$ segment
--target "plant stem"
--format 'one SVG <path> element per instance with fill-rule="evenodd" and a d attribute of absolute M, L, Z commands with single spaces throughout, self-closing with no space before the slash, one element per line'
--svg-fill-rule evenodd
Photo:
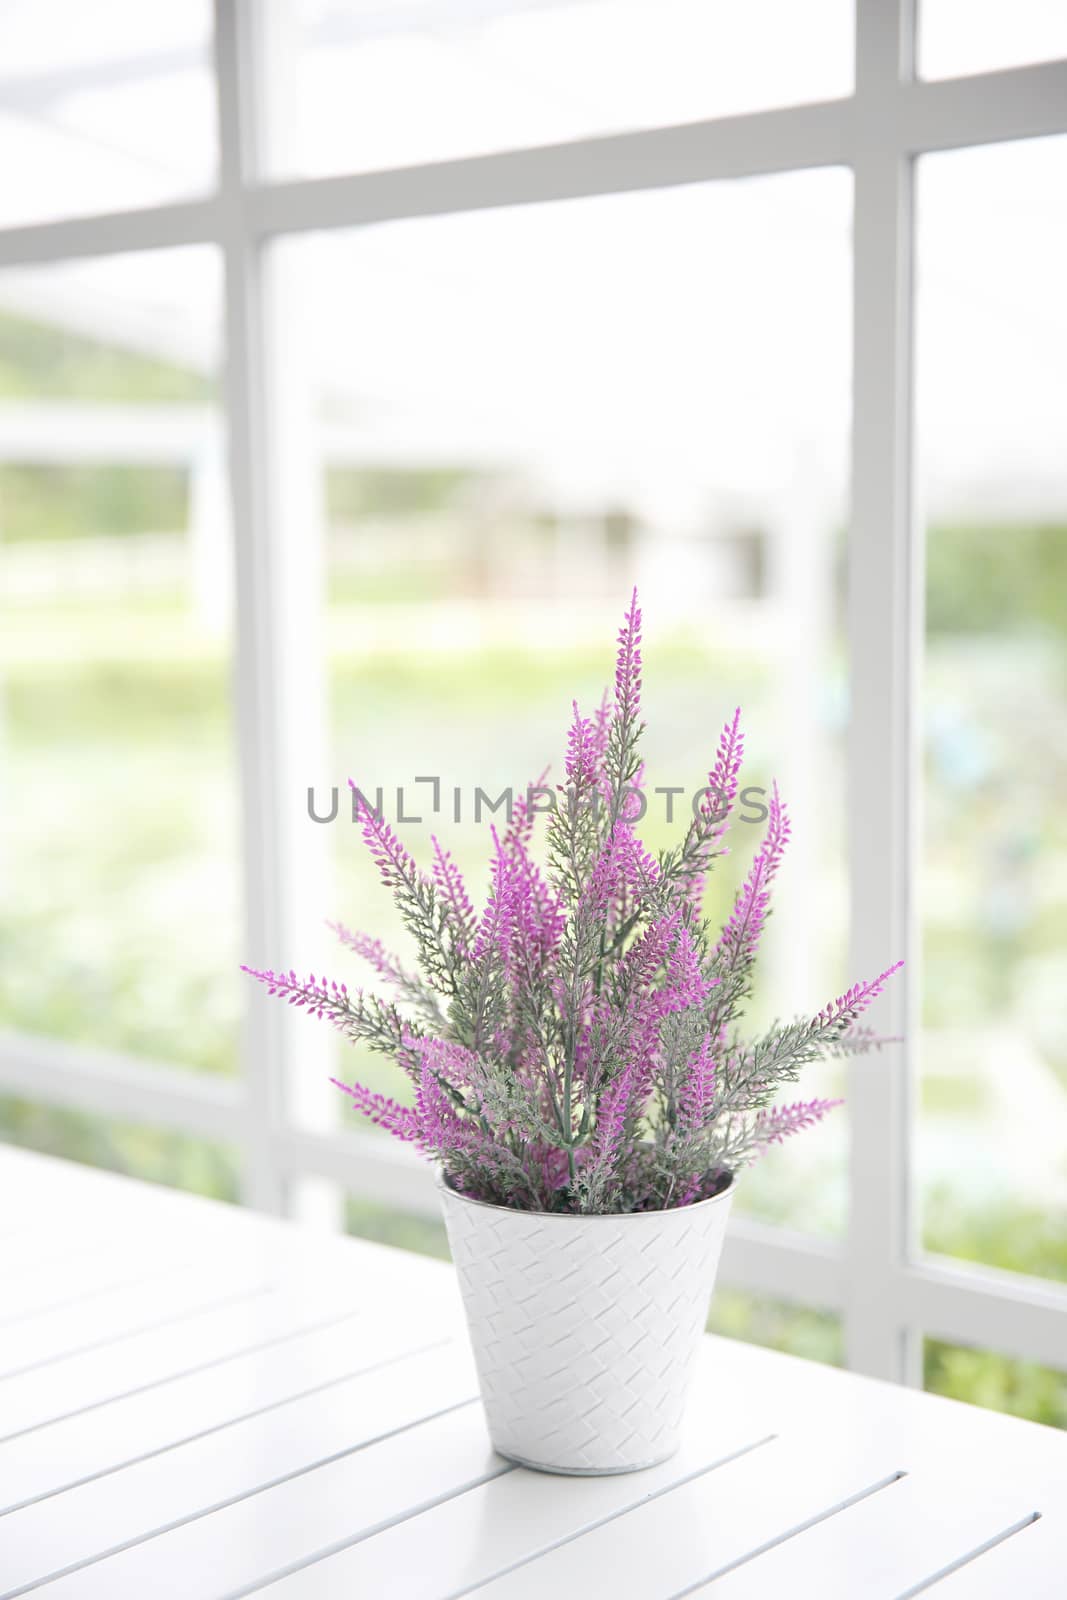
<path fill-rule="evenodd" d="M 573 1186 L 576 1176 L 576 1169 L 574 1155 L 574 1137 L 572 1121 L 572 1095 L 574 1048 L 573 1024 L 572 1026 L 565 1056 L 563 1093 L 563 1129 L 568 1162 L 568 1173 L 569 1181 Z"/>

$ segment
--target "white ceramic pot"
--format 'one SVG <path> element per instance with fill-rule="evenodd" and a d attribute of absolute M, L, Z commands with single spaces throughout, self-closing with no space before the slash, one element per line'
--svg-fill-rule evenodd
<path fill-rule="evenodd" d="M 523 1465 L 557 1473 L 595 1475 L 634 1471 L 663 1461 L 676 1452 L 692 1367 L 703 1331 L 733 1194 L 733 1184 L 711 1199 L 687 1207 L 635 1214 L 576 1216 L 513 1210 L 468 1199 L 440 1182 L 446 1225 L 470 1330 L 490 1436 L 497 1452 Z"/>

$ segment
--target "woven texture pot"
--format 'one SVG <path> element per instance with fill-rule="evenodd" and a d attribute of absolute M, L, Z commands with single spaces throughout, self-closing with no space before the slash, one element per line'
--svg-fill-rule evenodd
<path fill-rule="evenodd" d="M 440 1183 L 448 1236 L 468 1321 L 490 1435 L 496 1451 L 521 1464 L 562 1474 L 607 1474 L 636 1470 L 666 1460 L 677 1449 L 690 1375 L 703 1331 L 734 1187 L 696 1205 L 658 1212 L 583 1217 L 512 1210 L 467 1199 Z"/>

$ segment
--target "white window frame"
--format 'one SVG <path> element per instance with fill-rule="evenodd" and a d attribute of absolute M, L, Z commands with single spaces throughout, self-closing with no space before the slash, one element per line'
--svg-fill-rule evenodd
<path fill-rule="evenodd" d="M 848 769 L 851 970 L 875 972 L 887 950 L 905 955 L 907 976 L 881 1004 L 880 1026 L 910 1041 L 849 1072 L 850 1201 L 844 1241 L 830 1243 L 737 1217 L 722 1265 L 725 1283 L 841 1314 L 849 1366 L 879 1377 L 920 1384 L 922 1336 L 981 1345 L 1012 1356 L 1061 1365 L 1067 1341 L 1067 1292 L 1049 1283 L 920 1254 L 910 1215 L 911 1086 L 917 1038 L 920 949 L 914 901 L 918 793 L 917 686 L 922 657 L 922 531 L 912 509 L 913 172 L 920 153 L 1067 132 L 1067 60 L 932 83 L 915 79 L 913 0 L 857 0 L 854 93 L 846 99 L 386 172 L 277 182 L 260 177 L 261 94 L 269 79 L 268 7 L 246 0 L 215 0 L 215 54 L 220 142 L 219 187 L 204 199 L 0 230 L 0 267 L 203 243 L 219 246 L 225 265 L 226 402 L 236 572 L 236 697 L 241 773 L 246 950 L 265 961 L 294 946 L 304 882 L 301 839 L 274 775 L 297 769 L 301 719 L 291 709 L 322 689 L 297 643 L 308 621 L 291 588 L 293 568 L 276 503 L 281 488 L 260 469 L 271 460 L 272 412 L 281 386 L 273 378 L 269 241 L 281 235 L 430 215 L 831 166 L 850 168 L 854 181 L 852 508 L 849 553 L 848 630 L 852 682 Z M 222 1140 L 240 1153 L 244 1200 L 267 1211 L 283 1212 L 294 1179 L 325 1178 L 378 1203 L 433 1215 L 436 1203 L 427 1171 L 383 1141 L 351 1133 L 307 1131 L 291 1117 L 289 1013 L 249 985 L 240 1078 L 232 1083 L 45 1039 L 6 1035 L 0 1056 L 3 1091 Z"/>

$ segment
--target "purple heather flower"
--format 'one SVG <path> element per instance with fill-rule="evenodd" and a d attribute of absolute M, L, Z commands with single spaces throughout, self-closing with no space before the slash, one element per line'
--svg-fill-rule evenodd
<path fill-rule="evenodd" d="M 682 1132 L 689 1133 L 697 1132 L 702 1128 L 712 1109 L 715 1097 L 716 1069 L 711 1034 L 705 1036 L 700 1045 L 688 1061 L 679 1092 L 679 1126 Z"/>
<path fill-rule="evenodd" d="M 621 900 L 631 903 L 642 898 L 657 881 L 659 874 L 658 863 L 644 848 L 628 823 L 619 822 L 605 842 L 590 871 L 582 898 L 583 909 L 592 915 L 605 914 L 614 903 Z"/>
<path fill-rule="evenodd" d="M 490 828 L 495 848 L 490 896 L 477 928 L 471 959 L 476 963 L 485 959 L 490 950 L 503 965 L 510 966 L 511 940 L 514 915 L 514 890 L 510 872 L 509 858 L 503 853 L 496 829 Z"/>
<path fill-rule="evenodd" d="M 266 986 L 269 993 L 283 998 L 298 1008 L 307 1009 L 320 1018 L 327 1016 L 331 1020 L 337 1020 L 335 1013 L 342 1013 L 347 1009 L 348 995 L 346 987 L 324 979 L 317 980 L 313 974 L 305 980 L 298 979 L 295 971 L 276 973 L 271 969 L 258 970 L 242 964 L 241 970 Z"/>
<path fill-rule="evenodd" d="M 830 1028 L 842 1023 L 848 1024 L 866 1009 L 882 992 L 888 979 L 904 965 L 902 960 L 895 963 L 874 979 L 855 985 L 828 1005 L 812 1019 L 812 1025 L 822 1029 Z"/>
<path fill-rule="evenodd" d="M 677 1206 L 681 1208 L 694 1203 L 699 1197 L 706 1180 L 706 1175 L 698 1172 L 689 1175 L 679 1195 Z"/>
<path fill-rule="evenodd" d="M 629 994 L 644 993 L 655 1002 L 661 1017 L 701 1003 L 713 985 L 702 974 L 696 949 L 689 931 L 680 921 L 680 913 L 673 912 L 651 924 L 620 960 L 619 970 Z M 661 968 L 665 968 L 665 980 L 657 986 L 656 981 Z"/>
<path fill-rule="evenodd" d="M 463 1125 L 428 1059 L 424 1057 L 416 1090 L 416 1119 L 421 1138 L 428 1148 L 438 1151 L 447 1150 L 462 1130 Z"/>
<path fill-rule="evenodd" d="M 774 784 L 770 801 L 768 827 L 763 843 L 754 860 L 718 942 L 715 953 L 716 965 L 728 971 L 743 969 L 754 960 L 770 905 L 770 889 L 790 835 L 790 826 L 786 809 Z"/>
<path fill-rule="evenodd" d="M 456 939 L 457 947 L 465 954 L 469 950 L 476 926 L 476 914 L 467 892 L 462 875 L 451 854 L 442 847 L 436 836 L 430 836 L 434 855 L 432 875 L 440 900 L 448 915 Z"/>
<path fill-rule="evenodd" d="M 711 792 L 704 796 L 701 805 L 702 814 L 706 817 L 721 817 L 723 826 L 736 799 L 745 740 L 740 729 L 740 708 L 736 708 L 732 721 L 725 725 L 721 735 L 715 764 L 709 773 L 706 787 Z M 721 837 L 721 831 L 712 837 Z"/>
<path fill-rule="evenodd" d="M 511 809 L 511 817 L 504 836 L 503 845 L 505 853 L 509 853 L 515 848 L 528 848 L 531 842 L 538 812 L 530 803 L 530 793 L 544 788 L 548 774 L 547 767 L 541 773 L 536 782 L 529 784 L 514 802 Z"/>
<path fill-rule="evenodd" d="M 417 1142 L 426 1143 L 418 1117 L 414 1111 L 385 1096 L 374 1092 L 359 1083 L 346 1084 L 335 1078 L 330 1078 L 331 1082 L 348 1096 L 359 1112 L 370 1121 L 404 1142 Z"/>
<path fill-rule="evenodd" d="M 754 1140 L 757 1147 L 763 1149 L 780 1142 L 786 1137 L 813 1126 L 830 1111 L 845 1102 L 839 1099 L 814 1099 L 810 1101 L 766 1108 L 757 1114 L 754 1126 Z"/>
<path fill-rule="evenodd" d="M 696 867 L 689 876 L 687 899 L 697 913 L 703 902 L 707 869 L 714 856 L 725 852 L 717 848 L 725 835 L 736 798 L 745 739 L 740 730 L 740 708 L 736 708 L 732 721 L 725 725 L 721 735 L 715 763 L 707 777 L 707 792 L 701 800 L 700 811 L 703 827 L 707 830 L 696 851 Z"/>
<path fill-rule="evenodd" d="M 397 959 L 387 950 L 381 940 L 361 932 L 350 930 L 343 923 L 328 921 L 327 925 L 337 936 L 341 943 L 366 962 L 382 977 L 392 984 L 403 985 L 412 981 Z"/>
<path fill-rule="evenodd" d="M 631 1113 L 637 1075 L 637 1064 L 631 1059 L 623 1068 L 620 1074 L 602 1093 L 599 1100 L 595 1133 L 593 1142 L 594 1158 L 601 1170 L 609 1170 L 618 1157 L 628 1117 Z"/>
<path fill-rule="evenodd" d="M 626 1073 L 627 1100 L 622 1112 L 625 1118 L 640 1114 L 649 1096 L 659 1054 L 661 1029 L 666 1017 L 702 1004 L 713 985 L 701 972 L 697 950 L 677 912 L 652 924 L 618 962 L 616 985 L 605 987 L 595 1001 L 579 1037 L 579 1059 L 583 1075 L 595 1088 L 621 1062 Z"/>
<path fill-rule="evenodd" d="M 545 879 L 538 866 L 522 845 L 516 845 L 511 857 L 512 878 L 515 912 L 513 936 L 517 949 L 516 966 L 529 972 L 542 971 L 555 955 L 566 923 L 566 910 L 560 898 Z"/>
<path fill-rule="evenodd" d="M 597 777 L 596 735 L 593 722 L 580 715 L 578 703 L 575 699 L 572 703 L 573 718 L 568 735 L 565 769 L 569 783 L 579 795 L 592 787 Z"/>
<path fill-rule="evenodd" d="M 349 781 L 361 819 L 361 832 L 369 851 L 378 866 L 383 882 L 394 891 L 401 884 L 411 885 L 421 876 L 412 857 L 402 845 L 382 815 L 368 805 L 351 779 Z"/>
<path fill-rule="evenodd" d="M 683 924 L 678 924 L 666 964 L 666 982 L 659 991 L 660 1001 L 666 1012 L 675 1012 L 701 1005 L 719 980 L 706 978 L 702 970 L 698 951 L 688 928 Z"/>
<path fill-rule="evenodd" d="M 602 771 L 607 750 L 611 721 L 611 703 L 606 688 L 592 720 L 593 726 L 592 745 L 597 772 Z"/>
<path fill-rule="evenodd" d="M 423 1038 L 405 1032 L 404 1043 L 413 1053 L 419 1062 L 420 1070 L 429 1070 L 458 1090 L 474 1085 L 484 1069 L 479 1057 L 473 1052 L 456 1042 L 432 1037 Z"/>
<path fill-rule="evenodd" d="M 566 1151 L 555 1147 L 538 1145 L 531 1149 L 531 1155 L 540 1178 L 541 1184 L 546 1196 L 567 1187 L 569 1172 Z M 578 1157 L 583 1157 L 586 1153 L 584 1149 L 578 1152 Z"/>
<path fill-rule="evenodd" d="M 641 682 L 641 637 L 642 615 L 637 602 L 637 591 L 635 587 L 631 601 L 631 605 L 619 634 L 615 682 L 615 716 L 620 723 L 632 725 L 637 722 L 640 710 Z"/>

